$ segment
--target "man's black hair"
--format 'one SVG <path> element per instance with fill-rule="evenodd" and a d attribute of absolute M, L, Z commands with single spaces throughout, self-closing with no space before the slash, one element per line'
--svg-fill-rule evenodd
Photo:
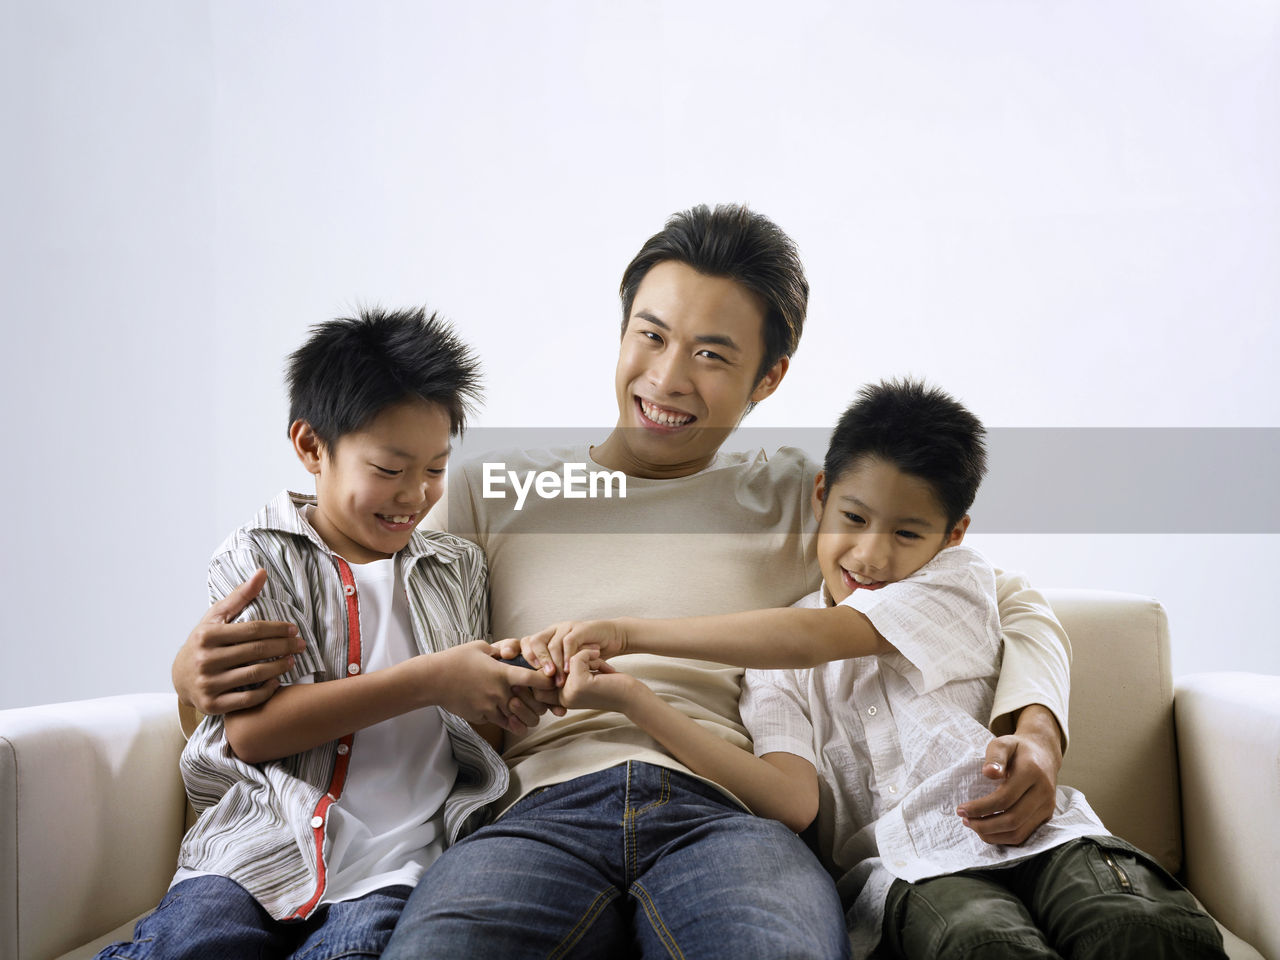
<path fill-rule="evenodd" d="M 672 215 L 661 231 L 650 238 L 624 271 L 619 291 L 623 307 L 622 330 L 625 334 L 636 291 L 650 268 L 664 261 L 679 261 L 706 275 L 729 278 L 760 296 L 765 302 L 764 357 L 755 379 L 757 383 L 780 358 L 791 356 L 797 348 L 807 310 L 809 286 L 794 242 L 772 220 L 739 204 L 721 204 L 712 209 L 702 204 Z"/>
<path fill-rule="evenodd" d="M 362 428 L 384 410 L 406 400 L 418 399 L 439 405 L 449 413 L 452 435 L 460 433 L 471 409 L 480 396 L 480 373 L 477 359 L 446 321 L 420 307 L 390 312 L 376 307 L 361 309 L 357 318 L 339 318 L 313 326 L 306 342 L 289 356 L 286 373 L 290 397 L 290 422 L 305 420 L 323 443 L 332 450 L 341 437 Z"/>
<path fill-rule="evenodd" d="M 949 532 L 970 509 L 986 470 L 985 429 L 980 420 L 947 393 L 915 380 L 905 379 L 864 386 L 851 406 L 843 414 L 833 431 L 824 463 L 825 485 L 827 492 L 851 468 L 870 458 L 879 458 L 896 466 L 902 472 L 927 482 L 946 515 Z"/>

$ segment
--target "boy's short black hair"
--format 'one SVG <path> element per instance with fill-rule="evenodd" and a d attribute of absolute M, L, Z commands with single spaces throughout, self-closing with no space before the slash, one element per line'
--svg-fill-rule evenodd
<path fill-rule="evenodd" d="M 739 204 L 720 204 L 713 209 L 704 204 L 673 214 L 660 232 L 650 238 L 625 269 L 619 289 L 623 311 L 621 331 L 625 333 L 637 289 L 648 271 L 662 261 L 679 261 L 708 276 L 727 277 L 757 294 L 765 301 L 764 356 L 755 378 L 757 383 L 780 358 L 792 356 L 798 345 L 807 311 L 809 287 L 794 241 L 770 219 Z"/>
<path fill-rule="evenodd" d="M 985 429 L 980 420 L 950 395 L 916 380 L 904 379 L 863 386 L 853 404 L 844 412 L 833 431 L 824 463 L 825 487 L 829 491 L 845 472 L 870 456 L 887 461 L 906 474 L 920 478 L 930 485 L 947 518 L 949 532 L 970 509 L 986 470 Z"/>
<path fill-rule="evenodd" d="M 321 441 L 332 450 L 340 438 L 363 427 L 385 409 L 406 400 L 417 399 L 440 405 L 449 413 L 452 435 L 460 433 L 471 409 L 480 396 L 479 361 L 444 320 L 420 307 L 390 312 L 374 307 L 361 309 L 357 318 L 339 318 L 313 326 L 306 342 L 289 356 L 286 373 L 290 397 L 290 424 L 300 419 L 308 423 Z"/>

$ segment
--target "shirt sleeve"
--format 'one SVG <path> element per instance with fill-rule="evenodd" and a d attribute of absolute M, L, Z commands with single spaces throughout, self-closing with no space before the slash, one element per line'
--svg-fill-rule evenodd
<path fill-rule="evenodd" d="M 1071 649 L 1068 636 L 1041 593 L 1033 588 L 1025 576 L 995 571 L 1000 622 L 1004 638 L 1003 662 L 992 711 L 990 726 L 995 735 L 1004 735 L 1014 731 L 1013 714 L 1030 704 L 1041 704 L 1052 712 L 1062 732 L 1064 750 L 1068 739 L 1067 721 L 1070 684 Z"/>
<path fill-rule="evenodd" d="M 811 670 L 749 670 L 745 670 L 740 704 L 741 720 L 753 739 L 755 756 L 762 756 L 769 753 L 785 752 L 802 758 L 818 767 L 813 742 L 814 738 L 806 691 Z"/>
<path fill-rule="evenodd" d="M 841 603 L 864 613 L 879 633 L 896 648 L 898 656 L 886 655 L 885 663 L 904 676 L 918 695 L 924 695 L 951 681 L 994 676 L 1000 663 L 1000 627 L 997 612 L 994 571 L 979 552 L 963 545 L 942 550 L 935 558 L 910 577 L 875 590 L 856 590 Z"/>
<path fill-rule="evenodd" d="M 247 544 L 243 543 L 214 556 L 209 565 L 208 581 L 211 604 L 223 598 L 234 588 L 245 581 L 260 567 L 267 569 L 268 576 L 262 590 L 233 621 L 278 620 L 295 624 L 304 642 L 304 649 L 294 655 L 294 666 L 279 678 L 282 684 L 308 680 L 324 679 L 326 672 L 318 638 L 314 634 L 313 625 L 293 592 L 290 578 L 281 574 L 274 563 Z"/>

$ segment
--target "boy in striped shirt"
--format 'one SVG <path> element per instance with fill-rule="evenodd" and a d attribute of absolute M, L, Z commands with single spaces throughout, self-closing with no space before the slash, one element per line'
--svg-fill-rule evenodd
<path fill-rule="evenodd" d="M 507 767 L 471 724 L 488 724 L 522 732 L 541 711 L 528 688 L 553 684 L 541 675 L 497 660 L 488 641 L 487 574 L 482 552 L 466 540 L 416 527 L 441 495 L 451 445 L 480 390 L 477 360 L 444 322 L 420 309 L 389 313 L 374 309 L 319 325 L 289 360 L 290 441 L 301 463 L 315 478 L 315 497 L 283 492 L 225 541 L 210 561 L 209 584 L 214 603 L 246 579 L 266 578 L 258 597 L 237 619 L 296 623 L 301 643 L 277 692 L 258 707 L 202 720 L 181 756 L 183 779 L 199 818 L 182 843 L 177 874 L 159 908 L 137 924 L 133 943 L 108 946 L 102 957 L 378 957 L 414 884 L 442 848 L 483 819 L 485 807 L 508 789 Z"/>

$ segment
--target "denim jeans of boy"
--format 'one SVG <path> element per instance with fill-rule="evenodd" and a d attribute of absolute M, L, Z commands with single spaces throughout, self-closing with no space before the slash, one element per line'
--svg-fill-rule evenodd
<path fill-rule="evenodd" d="M 310 960 L 336 960 L 340 958 L 375 958 L 381 955 L 412 888 L 405 886 L 386 887 L 363 897 L 322 907 L 304 922 L 282 922 L 272 919 L 243 887 L 226 877 L 204 876 L 188 879 L 172 887 L 155 911 L 136 924 L 133 941 L 113 944 L 98 954 L 97 960 L 236 960 L 240 958 Z"/>
<path fill-rule="evenodd" d="M 631 762 L 531 793 L 497 821 L 454 845 L 428 869 L 406 907 L 384 957 L 390 960 L 413 958 L 499 958 L 503 960 L 655 957 L 831 960 L 849 955 L 842 911 L 831 878 L 797 836 L 777 822 L 753 816 L 700 780 L 648 764 Z"/>
<path fill-rule="evenodd" d="M 1006 868 L 969 871 L 913 883 L 895 881 L 887 898 L 881 947 L 877 955 L 900 957 L 971 958 L 1071 958 L 1075 960 L 1162 960 L 1166 958 L 1225 958 L 1221 936 L 1212 919 L 1199 910 L 1190 894 L 1145 854 L 1115 836 L 1078 839 Z"/>

